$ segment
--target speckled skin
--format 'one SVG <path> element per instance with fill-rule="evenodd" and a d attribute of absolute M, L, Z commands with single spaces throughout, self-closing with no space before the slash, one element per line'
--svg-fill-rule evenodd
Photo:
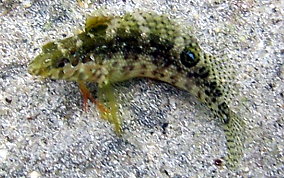
<path fill-rule="evenodd" d="M 196 97 L 203 103 L 207 105 L 214 114 L 222 122 L 226 136 L 228 149 L 227 166 L 231 168 L 235 167 L 242 155 L 242 144 L 244 123 L 234 112 L 229 109 L 228 104 L 231 96 L 229 92 L 230 88 L 231 74 L 227 66 L 217 62 L 213 57 L 203 52 L 197 43 L 196 39 L 192 37 L 187 27 L 181 26 L 164 15 L 160 15 L 150 12 L 136 12 L 132 13 L 128 13 L 122 16 L 112 16 L 98 15 L 89 17 L 86 22 L 85 31 L 75 36 L 47 44 L 42 48 L 43 52 L 33 60 L 29 66 L 29 72 L 34 75 L 38 75 L 45 78 L 60 79 L 75 81 L 79 83 L 90 82 L 96 82 L 101 90 L 102 99 L 106 98 L 112 100 L 112 104 L 108 105 L 112 112 L 108 114 L 107 119 L 116 126 L 116 130 L 120 129 L 121 125 L 119 117 L 116 111 L 114 95 L 111 89 L 111 84 L 137 77 L 144 77 L 151 78 L 166 82 L 189 92 Z"/>

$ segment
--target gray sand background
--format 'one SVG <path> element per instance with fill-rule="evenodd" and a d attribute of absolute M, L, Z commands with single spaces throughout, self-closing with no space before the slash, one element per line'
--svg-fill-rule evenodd
<path fill-rule="evenodd" d="M 0 172 L 0 177 L 177 177 L 284 177 L 284 171 L 284 52 L 284 1 L 279 0 L 269 1 L 242 0 L 224 1 L 220 0 L 198 1 L 127 0 L 123 1 L 88 1 L 56 0 L 52 1 L 12 0 L 1 0 L 0 5 Z M 230 58 L 237 75 L 239 97 L 232 101 L 232 107 L 247 123 L 247 135 L 244 154 L 240 167 L 234 171 L 215 165 L 213 161 L 226 156 L 225 135 L 208 110 L 189 94 L 164 83 L 145 79 L 138 79 L 122 83 L 115 87 L 120 99 L 120 108 L 124 122 L 124 136 L 120 138 L 114 134 L 112 126 L 100 118 L 94 105 L 90 103 L 89 112 L 83 112 L 80 91 L 75 83 L 63 81 L 41 80 L 27 73 L 27 63 L 41 52 L 40 48 L 44 43 L 77 33 L 83 27 L 86 16 L 96 9 L 104 7 L 117 14 L 138 9 L 151 10 L 156 12 L 169 14 L 172 18 L 181 18 L 180 22 L 192 27 L 193 34 L 198 40 L 204 50 L 221 58 Z"/>

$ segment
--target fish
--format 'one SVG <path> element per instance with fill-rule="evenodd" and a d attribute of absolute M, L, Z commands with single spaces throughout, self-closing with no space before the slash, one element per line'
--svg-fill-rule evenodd
<path fill-rule="evenodd" d="M 107 120 L 114 125 L 114 130 L 118 135 L 122 134 L 122 120 L 117 105 L 117 95 L 114 90 L 113 84 L 135 78 L 148 78 L 153 79 L 167 83 L 188 92 L 209 108 L 215 118 L 220 122 L 225 134 L 227 149 L 227 155 L 225 159 L 226 165 L 229 169 L 236 168 L 243 156 L 243 145 L 245 129 L 245 123 L 243 119 L 229 107 L 230 102 L 233 97 L 232 90 L 234 74 L 226 62 L 218 60 L 213 56 L 203 51 L 199 45 L 197 40 L 193 35 L 189 26 L 165 14 L 158 14 L 154 12 L 134 11 L 118 15 L 99 13 L 95 13 L 87 18 L 84 30 L 73 36 L 47 43 L 42 48 L 42 52 L 29 63 L 28 70 L 30 74 L 44 78 L 73 81 L 78 83 L 83 96 L 83 105 L 85 110 L 88 99 L 95 103 L 103 119 Z M 98 97 L 96 100 L 89 91 L 86 83 L 97 83 L 98 89 L 97 93 Z"/>

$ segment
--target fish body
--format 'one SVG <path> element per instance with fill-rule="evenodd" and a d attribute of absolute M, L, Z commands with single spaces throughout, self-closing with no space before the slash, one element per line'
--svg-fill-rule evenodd
<path fill-rule="evenodd" d="M 35 58 L 29 65 L 29 73 L 45 78 L 60 79 L 79 82 L 77 83 L 92 82 L 97 83 L 100 88 L 104 88 L 101 95 L 103 99 L 110 99 L 114 102 L 107 107 L 111 108 L 115 108 L 115 97 L 110 88 L 111 84 L 139 77 L 143 77 L 150 78 L 162 81 L 187 91 L 204 103 L 223 124 L 223 128 L 226 136 L 228 149 L 227 165 L 230 167 L 235 167 L 242 155 L 242 144 L 244 123 L 237 114 L 232 111 L 228 106 L 230 99 L 230 85 L 233 75 L 229 71 L 227 66 L 219 62 L 212 56 L 202 51 L 198 44 L 196 39 L 192 36 L 188 27 L 180 25 L 165 15 L 161 15 L 151 12 L 140 12 L 127 13 L 121 16 L 109 15 L 99 15 L 91 16 L 87 19 L 84 31 L 75 36 L 49 43 L 43 46 L 42 53 Z M 107 116 L 112 123 L 119 129 L 121 125 L 116 109 Z"/>

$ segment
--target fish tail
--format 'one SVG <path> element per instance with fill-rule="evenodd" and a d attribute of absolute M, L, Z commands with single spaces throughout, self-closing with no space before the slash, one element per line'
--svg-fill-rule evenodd
<path fill-rule="evenodd" d="M 245 132 L 244 134 L 245 123 L 235 112 L 231 111 L 229 113 L 229 120 L 223 126 L 224 131 L 227 142 L 227 146 L 228 152 L 227 156 L 225 160 L 226 161 L 226 165 L 229 169 L 233 169 L 237 167 L 239 164 L 243 156 L 244 138 Z"/>

